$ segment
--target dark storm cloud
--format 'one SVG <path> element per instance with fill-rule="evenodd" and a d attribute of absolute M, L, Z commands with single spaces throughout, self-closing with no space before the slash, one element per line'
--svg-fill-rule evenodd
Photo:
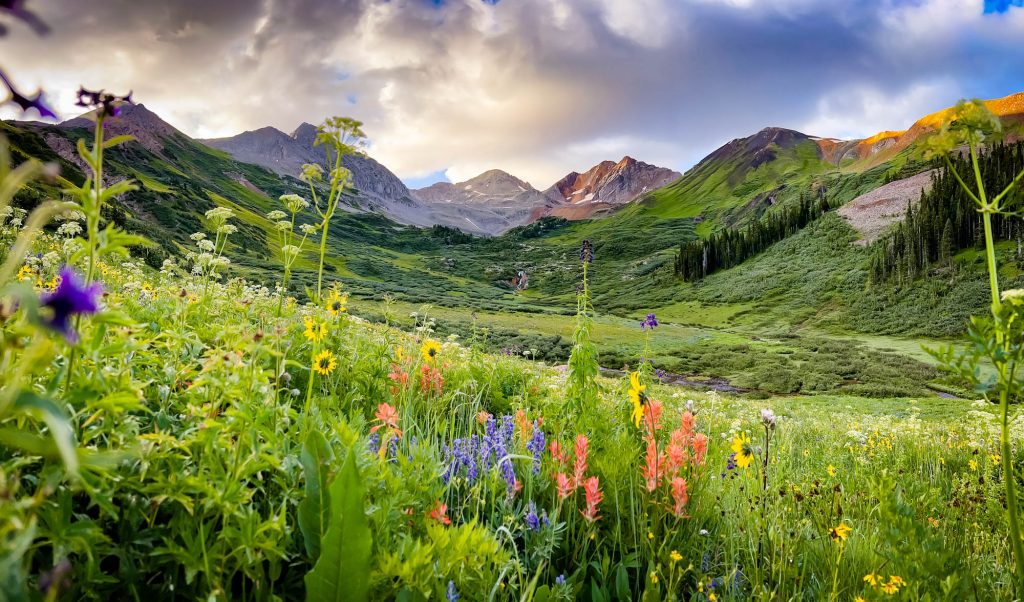
<path fill-rule="evenodd" d="M 73 3 L 40 0 L 31 5 L 55 30 L 50 40 L 40 40 L 15 25 L 3 45 L 3 63 L 26 89 L 39 84 L 57 93 L 58 106 L 70 113 L 71 93 L 78 83 L 127 91 L 185 131 L 196 136 L 225 135 L 270 124 L 288 131 L 300 123 L 343 112 L 365 120 L 374 156 L 407 178 L 446 168 L 455 180 L 498 166 L 544 187 L 566 171 L 625 154 L 682 169 L 723 142 L 769 125 L 782 125 L 825 136 L 849 137 L 908 126 L 911 120 L 965 96 L 997 96 L 1024 89 L 1024 9 L 984 15 L 982 1 L 811 0 L 508 0 L 495 4 L 478 0 L 198 1 L 83 0 Z"/>

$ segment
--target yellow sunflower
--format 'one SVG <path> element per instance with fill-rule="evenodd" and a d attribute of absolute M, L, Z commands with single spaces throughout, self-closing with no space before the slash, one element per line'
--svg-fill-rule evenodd
<path fill-rule="evenodd" d="M 431 339 L 425 339 L 421 348 L 423 360 L 431 363 L 440 351 L 440 345 L 438 341 Z"/>
<path fill-rule="evenodd" d="M 740 432 L 733 440 L 731 448 L 735 455 L 735 462 L 738 467 L 743 468 L 747 468 L 750 464 L 753 458 L 753 452 L 749 436 L 745 433 Z"/>
<path fill-rule="evenodd" d="M 324 376 L 329 375 L 336 368 L 337 362 L 336 358 L 330 350 L 324 350 L 315 357 L 313 364 L 313 370 L 318 373 Z"/>
<path fill-rule="evenodd" d="M 844 523 L 846 522 L 841 522 L 839 525 L 829 530 L 829 536 L 833 539 L 839 541 L 845 541 L 848 537 L 852 530 L 853 529 Z"/>
<path fill-rule="evenodd" d="M 345 313 L 348 299 L 348 294 L 341 294 L 335 289 L 328 298 L 327 301 L 327 311 L 333 316 Z"/>
<path fill-rule="evenodd" d="M 633 407 L 631 419 L 638 429 L 644 414 L 647 397 L 645 391 L 647 386 L 640 383 L 640 376 L 639 372 L 633 372 L 630 377 L 630 382 L 629 397 Z"/>
<path fill-rule="evenodd" d="M 328 328 L 326 323 L 307 316 L 304 320 L 305 327 L 304 336 L 312 342 L 318 342 L 324 339 L 328 332 Z"/>

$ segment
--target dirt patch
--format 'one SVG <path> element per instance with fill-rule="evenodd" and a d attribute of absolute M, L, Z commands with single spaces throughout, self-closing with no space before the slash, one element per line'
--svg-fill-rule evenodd
<path fill-rule="evenodd" d="M 921 192 L 930 188 L 932 175 L 936 170 L 930 170 L 919 174 L 883 185 L 854 199 L 837 210 L 838 214 L 848 221 L 861 235 L 861 239 L 856 244 L 865 245 L 869 244 L 881 236 L 888 227 L 904 217 L 908 203 L 914 204 L 919 200 Z"/>

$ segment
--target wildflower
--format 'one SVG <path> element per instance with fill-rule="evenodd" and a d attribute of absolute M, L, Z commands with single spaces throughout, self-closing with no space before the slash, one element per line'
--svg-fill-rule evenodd
<path fill-rule="evenodd" d="M 327 310 L 332 316 L 336 316 L 340 314 L 345 313 L 348 296 L 347 294 L 340 294 L 335 289 L 331 294 L 327 301 Z"/>
<path fill-rule="evenodd" d="M 44 319 L 44 323 L 52 329 L 62 334 L 70 342 L 76 342 L 78 337 L 70 321 L 71 317 L 78 314 L 95 314 L 98 310 L 98 300 L 102 292 L 102 285 L 98 283 L 87 285 L 80 279 L 70 267 L 64 267 L 60 274 L 60 283 L 52 292 L 44 294 L 40 299 L 41 307 L 48 308 L 50 315 Z"/>
<path fill-rule="evenodd" d="M 832 539 L 840 541 L 845 541 L 848 537 L 852 529 L 842 521 L 839 525 L 829 530 L 829 535 Z"/>
<path fill-rule="evenodd" d="M 829 464 L 827 468 L 827 473 L 831 476 L 835 476 L 838 472 L 836 468 L 831 464 Z"/>
<path fill-rule="evenodd" d="M 375 433 L 382 428 L 386 428 L 394 432 L 398 437 L 402 437 L 402 432 L 397 423 L 399 416 L 396 408 L 387 403 L 380 403 L 375 413 L 375 418 L 380 422 L 369 430 L 371 433 Z"/>
<path fill-rule="evenodd" d="M 313 370 L 318 373 L 324 376 L 329 375 L 336 368 L 337 362 L 336 358 L 330 350 L 324 350 L 314 358 Z"/>
<path fill-rule="evenodd" d="M 652 584 L 657 584 L 658 582 L 658 577 L 656 572 L 652 571 L 649 576 L 650 580 Z"/>
<path fill-rule="evenodd" d="M 432 391 L 438 394 L 442 394 L 444 379 L 439 369 L 424 365 L 421 368 L 420 384 L 421 390 L 425 395 Z"/>
<path fill-rule="evenodd" d="M 997 454 L 990 454 L 990 459 L 991 463 L 995 466 L 999 465 L 1001 461 L 1001 456 Z"/>
<path fill-rule="evenodd" d="M 703 433 L 698 433 L 694 438 L 692 442 L 693 454 L 693 463 L 697 465 L 703 465 L 705 460 L 708 443 L 707 435 Z"/>
<path fill-rule="evenodd" d="M 432 362 L 440 351 L 440 345 L 437 340 L 428 339 L 423 342 L 421 349 L 421 353 L 424 361 Z"/>
<path fill-rule="evenodd" d="M 104 90 L 92 91 L 80 87 L 77 93 L 77 97 L 76 106 L 95 110 L 98 117 L 103 118 L 108 116 L 112 117 L 116 117 L 120 115 L 121 109 L 124 104 L 132 104 L 131 92 L 124 96 L 119 96 L 109 93 Z"/>
<path fill-rule="evenodd" d="M 34 279 L 34 272 L 33 268 L 26 264 L 21 267 L 18 272 L 16 278 L 20 281 L 24 282 L 28 282 Z"/>
<path fill-rule="evenodd" d="M 750 464 L 753 458 L 753 452 L 749 436 L 745 433 L 738 433 L 733 440 L 731 448 L 735 454 L 734 460 L 736 465 L 741 468 L 747 468 Z"/>
<path fill-rule="evenodd" d="M 969 462 L 969 466 L 971 471 L 977 471 L 978 467 L 976 460 L 972 459 Z"/>
<path fill-rule="evenodd" d="M 316 343 L 322 341 L 326 336 L 328 332 L 328 327 L 326 323 L 307 316 L 304 320 L 305 329 L 303 335 L 310 341 Z"/>
<path fill-rule="evenodd" d="M 541 520 L 537 513 L 535 502 L 530 501 L 528 505 L 527 512 L 524 521 L 527 527 L 531 530 L 536 532 L 540 530 Z"/>
<path fill-rule="evenodd" d="M 658 482 L 665 471 L 667 462 L 663 454 L 659 453 L 656 442 L 653 438 L 648 440 L 645 461 L 645 465 L 643 469 L 643 474 L 646 480 L 646 484 L 647 490 L 652 492 L 657 488 Z"/>
<path fill-rule="evenodd" d="M 777 417 L 771 409 L 761 409 L 761 418 L 762 424 L 771 430 L 775 430 L 777 423 Z"/>
<path fill-rule="evenodd" d="M 429 512 L 429 518 L 438 522 L 444 525 L 450 525 L 452 521 L 450 519 L 447 515 L 447 505 L 438 501 L 434 508 Z"/>
<path fill-rule="evenodd" d="M 454 581 L 449 580 L 446 591 L 446 598 L 447 602 L 455 602 L 460 598 L 456 590 Z"/>
<path fill-rule="evenodd" d="M 589 239 L 583 241 L 581 246 L 580 255 L 580 259 L 581 263 L 593 263 L 594 258 L 593 245 Z"/>
<path fill-rule="evenodd" d="M 640 324 L 642 330 L 646 330 L 648 327 L 652 330 L 659 325 L 659 324 L 654 313 L 649 313 L 644 320 L 641 321 Z"/>
<path fill-rule="evenodd" d="M 563 472 L 557 474 L 555 478 L 558 497 L 564 500 L 575 491 L 575 486 L 572 480 Z"/>
<path fill-rule="evenodd" d="M 586 508 L 582 513 L 585 519 L 591 523 L 598 519 L 597 508 L 603 497 L 599 487 L 599 480 L 597 476 L 592 476 L 583 483 L 586 499 Z"/>
<path fill-rule="evenodd" d="M 478 423 L 482 425 L 487 423 L 493 416 L 489 412 L 485 411 L 480 411 L 477 415 L 477 419 Z"/>
<path fill-rule="evenodd" d="M 534 421 L 531 440 L 526 445 L 527 450 L 531 452 L 533 457 L 532 471 L 534 475 L 540 475 L 541 467 L 542 454 L 545 448 L 545 437 L 543 432 L 540 428 L 538 424 Z"/>
<path fill-rule="evenodd" d="M 675 477 L 671 483 L 671 491 L 674 502 L 673 513 L 678 517 L 683 515 L 684 508 L 688 501 L 687 481 L 681 477 Z"/>
<path fill-rule="evenodd" d="M 641 385 L 639 372 L 633 372 L 630 377 L 630 382 L 629 397 L 633 407 L 631 418 L 637 428 L 640 428 L 640 423 L 643 418 L 647 399 L 646 392 L 646 385 Z"/>
<path fill-rule="evenodd" d="M 676 550 L 672 550 L 670 554 L 670 560 L 674 563 L 680 561 L 682 558 L 681 554 L 677 551 Z"/>
<path fill-rule="evenodd" d="M 298 195 L 294 194 L 286 194 L 279 197 L 280 200 L 290 212 L 297 213 L 309 207 L 310 203 Z"/>
<path fill-rule="evenodd" d="M 574 473 L 574 486 L 577 487 L 583 483 L 583 478 L 587 468 L 587 458 L 589 451 L 589 441 L 585 435 L 579 434 L 576 439 L 575 450 Z"/>
<path fill-rule="evenodd" d="M 549 450 L 553 459 L 561 466 L 565 466 L 567 462 L 567 455 L 562 445 L 557 441 L 552 441 L 549 446 Z"/>
<path fill-rule="evenodd" d="M 564 574 L 561 574 L 556 577 L 555 582 L 556 585 L 564 585 L 566 580 Z"/>
<path fill-rule="evenodd" d="M 323 168 L 318 164 L 304 164 L 302 167 L 302 172 L 299 179 L 307 183 L 313 183 L 322 180 L 323 172 Z"/>

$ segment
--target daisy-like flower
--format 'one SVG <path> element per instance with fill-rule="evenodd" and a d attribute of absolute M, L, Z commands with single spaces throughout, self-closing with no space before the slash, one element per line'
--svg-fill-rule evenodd
<path fill-rule="evenodd" d="M 673 563 L 678 562 L 682 559 L 682 555 L 677 551 L 676 550 L 672 550 L 670 554 L 670 558 Z"/>
<path fill-rule="evenodd" d="M 328 375 L 333 372 L 337 364 L 336 356 L 329 350 L 324 350 L 315 357 L 313 364 L 313 370 L 318 373 L 324 376 Z"/>
<path fill-rule="evenodd" d="M 749 436 L 743 432 L 737 434 L 732 443 L 731 448 L 735 455 L 734 461 L 739 468 L 747 468 L 753 459 L 753 451 Z"/>
<path fill-rule="evenodd" d="M 829 464 L 827 468 L 827 472 L 829 476 L 834 476 L 837 474 L 838 470 L 831 464 Z"/>
<path fill-rule="evenodd" d="M 846 541 L 849 535 L 852 531 L 852 528 L 847 525 L 842 521 L 839 525 L 829 530 L 829 535 L 833 540 L 842 541 Z"/>
<path fill-rule="evenodd" d="M 326 323 L 307 316 L 304 319 L 305 330 L 304 335 L 308 340 L 315 343 L 323 340 L 326 336 L 328 332 L 328 327 Z"/>
<path fill-rule="evenodd" d="M 631 415 L 631 419 L 638 429 L 644 416 L 644 412 L 647 401 L 646 386 L 640 383 L 640 376 L 639 372 L 633 372 L 630 376 L 630 381 L 629 398 L 633 407 Z"/>
<path fill-rule="evenodd" d="M 431 362 L 434 360 L 440 351 L 440 343 L 433 339 L 426 339 L 423 343 L 421 349 L 421 353 L 424 361 Z"/>
<path fill-rule="evenodd" d="M 327 301 L 327 310 L 333 317 L 346 312 L 348 298 L 348 294 L 341 294 L 335 289 L 328 298 Z"/>

